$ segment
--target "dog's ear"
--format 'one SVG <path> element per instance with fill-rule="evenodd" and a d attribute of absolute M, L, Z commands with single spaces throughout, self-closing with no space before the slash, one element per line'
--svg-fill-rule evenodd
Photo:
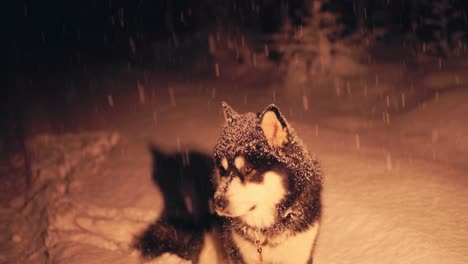
<path fill-rule="evenodd" d="M 287 122 L 277 106 L 271 103 L 260 115 L 260 121 L 261 128 L 268 142 L 272 145 L 276 147 L 281 147 L 289 141 L 288 137 L 289 135 Z"/>
<path fill-rule="evenodd" d="M 233 109 L 225 102 L 223 100 L 222 105 L 222 107 L 224 115 L 225 121 L 229 124 L 230 124 L 238 118 L 239 114 Z"/>

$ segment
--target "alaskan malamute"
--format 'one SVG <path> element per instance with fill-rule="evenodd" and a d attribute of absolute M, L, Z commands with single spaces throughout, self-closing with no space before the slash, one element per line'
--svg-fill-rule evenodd
<path fill-rule="evenodd" d="M 310 156 L 299 138 L 275 105 L 270 105 L 261 113 L 237 114 L 228 104 L 222 103 L 226 122 L 214 151 L 215 167 L 213 178 L 215 189 L 214 199 L 215 211 L 222 218 L 221 237 L 227 258 L 232 263 L 312 263 L 312 253 L 318 230 L 321 207 L 320 195 L 322 186 L 322 177 L 318 161 Z"/>

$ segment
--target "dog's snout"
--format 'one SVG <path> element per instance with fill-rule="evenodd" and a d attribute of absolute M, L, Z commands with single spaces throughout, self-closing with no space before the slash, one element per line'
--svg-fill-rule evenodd
<path fill-rule="evenodd" d="M 219 197 L 215 197 L 215 205 L 216 209 L 221 210 L 222 210 L 226 209 L 228 202 L 226 198 L 222 196 L 217 196 Z"/>

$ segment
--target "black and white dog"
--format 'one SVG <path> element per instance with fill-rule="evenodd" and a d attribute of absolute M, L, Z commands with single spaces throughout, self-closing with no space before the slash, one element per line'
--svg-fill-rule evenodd
<path fill-rule="evenodd" d="M 322 177 L 318 161 L 310 156 L 302 143 L 279 110 L 275 105 L 270 105 L 261 113 L 237 114 L 228 104 L 222 103 L 226 122 L 214 151 L 215 169 L 213 180 L 215 187 L 214 203 L 217 214 L 223 218 L 221 236 L 227 258 L 233 263 L 312 263 L 312 253 L 318 230 L 321 207 L 320 195 L 322 187 Z"/>

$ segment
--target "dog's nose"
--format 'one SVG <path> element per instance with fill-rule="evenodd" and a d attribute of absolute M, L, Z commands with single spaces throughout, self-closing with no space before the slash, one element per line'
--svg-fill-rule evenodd
<path fill-rule="evenodd" d="M 215 205 L 216 209 L 221 210 L 221 211 L 225 209 L 226 209 L 228 203 L 227 199 L 222 196 L 220 196 L 215 198 Z"/>

